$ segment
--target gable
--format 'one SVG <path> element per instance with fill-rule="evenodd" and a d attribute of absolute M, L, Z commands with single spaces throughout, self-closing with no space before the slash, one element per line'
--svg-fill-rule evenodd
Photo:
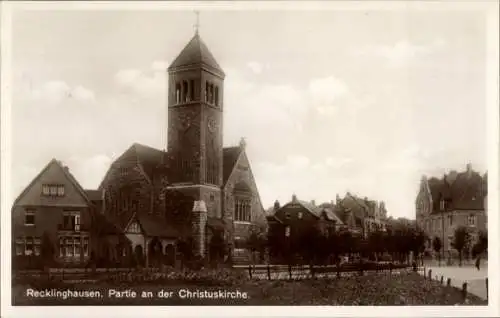
<path fill-rule="evenodd" d="M 232 192 L 235 186 L 236 185 L 242 182 L 248 186 L 251 190 L 255 198 L 256 202 L 256 207 L 258 207 L 258 213 L 256 214 L 261 222 L 265 222 L 265 212 L 258 190 L 251 168 L 246 152 L 240 149 L 238 158 L 234 163 L 233 168 L 224 187 L 225 191 Z"/>
<path fill-rule="evenodd" d="M 25 206 L 29 205 L 40 206 L 57 206 L 61 205 L 66 206 L 74 206 L 87 207 L 90 203 L 84 191 L 73 176 L 70 173 L 67 167 L 63 167 L 60 163 L 53 159 L 27 187 L 16 200 L 14 205 L 20 205 Z M 64 187 L 64 195 L 60 196 L 54 195 L 47 196 L 42 194 L 43 185 L 55 185 Z"/>
<path fill-rule="evenodd" d="M 137 219 L 135 218 L 134 217 L 125 230 L 125 233 L 130 234 L 142 234 L 142 229 Z"/>

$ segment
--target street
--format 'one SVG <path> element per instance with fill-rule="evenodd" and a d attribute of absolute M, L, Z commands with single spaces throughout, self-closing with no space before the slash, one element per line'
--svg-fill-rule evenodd
<path fill-rule="evenodd" d="M 488 270 L 487 266 L 482 266 L 478 272 L 477 268 L 468 266 L 464 267 L 450 266 L 444 266 L 440 267 L 436 266 L 426 267 L 426 275 L 428 275 L 428 271 L 432 269 L 432 278 L 439 280 L 442 275 L 444 278 L 444 285 L 446 282 L 447 278 L 451 278 L 451 283 L 453 287 L 462 288 L 462 283 L 467 282 L 467 288 L 468 292 L 487 300 L 486 284 L 485 280 L 488 276 Z"/>

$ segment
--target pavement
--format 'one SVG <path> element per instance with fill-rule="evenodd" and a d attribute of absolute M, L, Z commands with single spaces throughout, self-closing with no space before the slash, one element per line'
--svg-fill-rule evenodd
<path fill-rule="evenodd" d="M 467 291 L 483 299 L 487 299 L 486 279 L 488 276 L 488 270 L 487 266 L 481 266 L 480 270 L 474 267 L 466 266 L 468 267 L 446 266 L 426 266 L 425 268 L 427 277 L 429 270 L 432 270 L 432 278 L 439 281 L 442 275 L 444 278 L 444 284 L 446 284 L 447 278 L 451 278 L 451 285 L 461 289 L 464 282 L 467 282 Z M 419 273 L 423 274 L 423 271 Z"/>

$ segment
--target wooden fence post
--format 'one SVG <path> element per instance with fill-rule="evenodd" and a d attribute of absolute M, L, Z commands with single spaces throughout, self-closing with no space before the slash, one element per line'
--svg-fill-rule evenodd
<path fill-rule="evenodd" d="M 392 276 L 392 270 L 393 264 L 391 263 L 393 262 L 389 263 L 389 271 Z"/>
<path fill-rule="evenodd" d="M 430 269 L 428 273 L 428 276 L 429 280 L 432 280 L 432 270 Z"/>
<path fill-rule="evenodd" d="M 466 302 L 467 292 L 467 284 L 465 281 L 462 286 L 462 298 L 464 304 Z"/>
<path fill-rule="evenodd" d="M 312 264 L 310 264 L 310 268 L 311 278 L 315 279 L 314 278 L 314 268 Z"/>
<path fill-rule="evenodd" d="M 292 267 L 289 263 L 288 268 L 289 274 L 289 278 L 291 281 L 292 277 Z"/>
<path fill-rule="evenodd" d="M 451 278 L 448 278 L 447 281 L 447 287 L 450 287 L 451 285 Z"/>
<path fill-rule="evenodd" d="M 252 279 L 252 270 L 251 265 L 248 266 L 249 274 L 249 278 Z"/>
<path fill-rule="evenodd" d="M 267 268 L 267 272 L 268 280 L 271 280 L 271 275 L 270 266 L 268 263 Z"/>
<path fill-rule="evenodd" d="M 424 266 L 423 271 L 423 276 L 425 280 L 426 277 L 426 269 Z"/>
<path fill-rule="evenodd" d="M 442 275 L 440 281 L 441 285 L 443 285 L 444 279 L 444 278 Z"/>

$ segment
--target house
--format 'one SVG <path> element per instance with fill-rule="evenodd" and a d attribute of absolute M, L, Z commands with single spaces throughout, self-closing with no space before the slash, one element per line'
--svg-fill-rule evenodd
<path fill-rule="evenodd" d="M 486 214 L 487 192 L 487 174 L 481 176 L 478 172 L 474 171 L 471 164 L 467 164 L 465 171 L 459 173 L 455 171 L 451 171 L 440 178 L 435 177 L 427 178 L 427 176 L 422 176 L 418 193 L 415 201 L 416 209 L 416 219 L 417 223 L 424 231 L 429 238 L 426 244 L 427 251 L 432 253 L 432 241 L 436 236 L 442 241 L 442 256 L 450 255 L 455 253 L 452 244 L 455 229 L 460 226 L 466 227 L 471 235 L 472 243 L 478 238 L 479 232 L 487 230 L 487 218 Z"/>
<path fill-rule="evenodd" d="M 99 206 L 94 203 L 99 194 L 93 191 L 84 190 L 70 172 L 68 168 L 56 159 L 52 159 L 31 182 L 14 201 L 12 209 L 12 232 L 13 252 L 15 267 L 24 267 L 30 265 L 36 265 L 42 256 L 51 259 L 56 263 L 66 266 L 72 265 L 81 266 L 88 263 L 92 257 L 99 258 L 112 258 L 112 255 L 102 250 L 103 242 L 119 242 L 121 237 L 112 224 L 103 216 L 99 214 Z M 51 255 L 43 255 L 43 249 L 50 251 Z"/>

